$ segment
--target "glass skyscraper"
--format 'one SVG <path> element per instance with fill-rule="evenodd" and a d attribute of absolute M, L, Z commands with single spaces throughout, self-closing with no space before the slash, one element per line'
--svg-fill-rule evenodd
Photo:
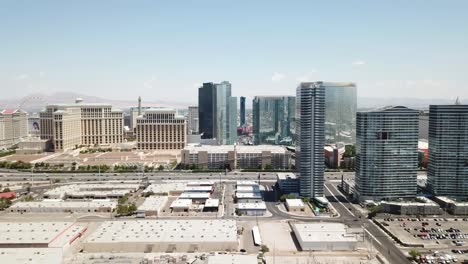
<path fill-rule="evenodd" d="M 199 88 L 199 129 L 202 134 L 203 132 L 202 139 L 209 139 L 216 138 L 217 144 L 234 144 L 237 140 L 237 98 L 231 96 L 231 83 L 224 81 L 219 84 L 209 83 L 204 83 L 202 87 Z"/>
<path fill-rule="evenodd" d="M 436 196 L 445 196 L 462 199 L 468 199 L 468 105 L 454 104 L 456 105 L 430 105 L 429 112 L 429 150 L 428 173 L 428 187 Z"/>
<path fill-rule="evenodd" d="M 245 104 L 246 98 L 244 97 L 240 97 L 240 126 L 244 126 L 246 122 L 245 119 L 246 118 L 245 113 Z"/>
<path fill-rule="evenodd" d="M 301 83 L 297 89 L 296 107 L 297 125 L 297 131 L 298 139 L 296 145 L 296 164 L 299 174 L 299 192 L 302 197 L 316 198 L 324 196 L 324 154 L 325 132 L 325 87 L 323 82 L 307 82 Z"/>
<path fill-rule="evenodd" d="M 325 116 L 325 135 L 327 144 L 332 144 L 340 142 L 347 144 L 355 144 L 356 124 L 357 98 L 356 84 L 352 83 L 326 82 L 322 84 L 325 88 L 325 103 L 326 107 Z"/>
<path fill-rule="evenodd" d="M 357 113 L 356 168 L 356 181 L 355 192 L 359 201 L 368 200 L 390 200 L 398 198 L 415 198 L 417 190 L 418 150 L 418 124 L 419 112 L 402 106 L 395 106 L 369 111 Z"/>
<path fill-rule="evenodd" d="M 253 126 L 254 140 L 255 144 L 275 144 L 292 145 L 295 139 L 295 102 L 296 100 L 294 96 L 256 96 L 253 100 L 252 108 L 253 110 Z"/>

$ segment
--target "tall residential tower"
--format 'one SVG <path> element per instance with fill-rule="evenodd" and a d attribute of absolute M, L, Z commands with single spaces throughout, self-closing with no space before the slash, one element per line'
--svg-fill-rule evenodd
<path fill-rule="evenodd" d="M 297 89 L 296 108 L 298 139 L 296 145 L 296 166 L 300 175 L 299 182 L 299 192 L 302 197 L 316 198 L 324 196 L 324 151 L 323 149 L 325 141 L 325 89 L 326 83 L 320 82 L 308 82 L 301 83 Z"/>
<path fill-rule="evenodd" d="M 415 198 L 417 190 L 418 150 L 418 124 L 419 112 L 402 106 L 394 106 L 375 110 L 357 113 L 356 171 L 356 185 L 355 190 L 357 197 L 360 201 L 365 200 L 389 200 L 399 198 Z"/>
<path fill-rule="evenodd" d="M 435 195 L 455 198 L 468 199 L 468 105 L 454 104 L 456 105 L 430 105 L 429 112 L 429 151 L 428 174 L 428 187 Z"/>

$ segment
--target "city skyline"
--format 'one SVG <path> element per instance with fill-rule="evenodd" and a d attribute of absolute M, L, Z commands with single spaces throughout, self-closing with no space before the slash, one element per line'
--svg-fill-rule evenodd
<path fill-rule="evenodd" d="M 147 100 L 185 101 L 192 103 L 202 82 L 229 80 L 235 88 L 234 96 L 244 96 L 251 98 L 257 95 L 294 95 L 296 86 L 302 81 L 352 81 L 359 86 L 358 97 L 398 97 L 454 99 L 458 96 L 463 99 L 468 98 L 468 91 L 463 86 L 468 80 L 465 74 L 467 55 L 462 48 L 468 45 L 465 11 L 468 4 L 462 1 L 438 2 L 421 1 L 382 3 L 341 3 L 338 7 L 330 3 L 318 3 L 299 1 L 293 4 L 258 1 L 234 5 L 228 2 L 208 1 L 193 3 L 154 3 L 143 1 L 137 3 L 111 2 L 66 4 L 53 1 L 42 1 L 38 3 L 29 3 L 26 9 L 23 3 L 14 2 L 2 3 L 0 31 L 7 41 L 0 44 L 0 88 L 9 91 L 4 98 L 18 98 L 34 93 L 50 93 L 63 91 L 78 92 L 116 100 L 140 95 Z M 309 10 L 323 10 L 314 14 L 315 22 L 308 19 Z M 221 59 L 227 63 L 207 63 L 215 59 Z M 216 41 L 203 41 L 212 36 Z M 335 19 L 328 19 L 331 10 Z M 199 15 L 205 12 L 212 14 L 208 16 Z M 104 20 L 101 15 L 108 13 Z M 323 27 L 321 21 L 327 21 Z"/>

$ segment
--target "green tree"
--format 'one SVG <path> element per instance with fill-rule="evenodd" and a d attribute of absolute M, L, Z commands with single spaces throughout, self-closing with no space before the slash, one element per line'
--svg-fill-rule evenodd
<path fill-rule="evenodd" d="M 136 212 L 137 208 L 135 203 L 133 203 L 129 205 L 128 208 L 128 213 L 130 214 L 134 214 L 132 213 Z"/>
<path fill-rule="evenodd" d="M 262 253 L 266 253 L 269 252 L 269 248 L 265 245 L 262 245 L 261 248 Z"/>
<path fill-rule="evenodd" d="M 344 157 L 355 157 L 356 155 L 356 150 L 355 145 L 346 145 L 345 148 Z"/>
<path fill-rule="evenodd" d="M 158 167 L 158 171 L 163 171 L 164 170 L 164 166 L 163 165 L 159 165 Z"/>
<path fill-rule="evenodd" d="M 4 188 L 2 192 L 10 192 L 11 190 L 7 187 L 5 188 Z"/>
<path fill-rule="evenodd" d="M 412 249 L 414 250 L 409 251 L 409 253 L 408 253 L 412 258 L 416 260 L 421 254 L 419 251 Z"/>

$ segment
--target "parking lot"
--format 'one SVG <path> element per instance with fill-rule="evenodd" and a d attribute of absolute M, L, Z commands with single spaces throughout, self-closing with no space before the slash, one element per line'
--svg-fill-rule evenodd
<path fill-rule="evenodd" d="M 382 224 L 386 229 L 407 245 L 416 249 L 424 254 L 428 254 L 433 257 L 437 257 L 444 256 L 449 259 L 446 255 L 456 258 L 459 262 L 468 258 L 468 218 L 458 218 L 441 217 L 437 218 L 388 218 L 378 219 L 378 222 Z M 422 245 L 422 248 L 417 245 Z"/>

